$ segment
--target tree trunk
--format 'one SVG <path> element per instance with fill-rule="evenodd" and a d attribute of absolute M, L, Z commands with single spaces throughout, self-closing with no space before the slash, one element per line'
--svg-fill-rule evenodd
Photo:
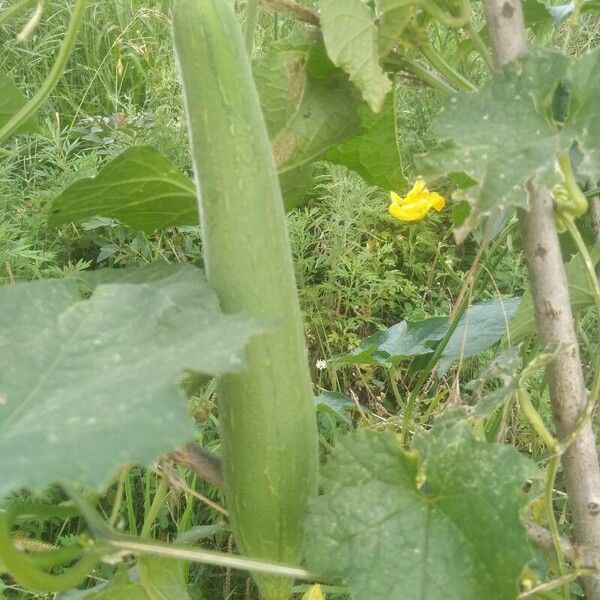
<path fill-rule="evenodd" d="M 586 403 L 586 393 L 568 291 L 568 286 L 554 219 L 552 200 L 549 192 L 530 181 L 527 186 L 530 206 L 529 212 L 520 211 L 519 215 L 525 258 L 527 263 L 537 326 L 542 344 L 557 343 L 565 344 L 567 348 L 548 365 L 547 372 L 550 393 L 559 439 L 565 438 L 573 429 Z M 597 561 L 600 556 L 600 473 L 595 438 L 589 421 L 562 457 L 562 463 L 573 521 L 576 544 L 586 547 Z M 500 67 L 527 51 L 527 40 L 520 0 L 485 0 L 485 8 L 496 64 Z M 582 579 L 587 600 L 600 600 L 600 574 Z"/>

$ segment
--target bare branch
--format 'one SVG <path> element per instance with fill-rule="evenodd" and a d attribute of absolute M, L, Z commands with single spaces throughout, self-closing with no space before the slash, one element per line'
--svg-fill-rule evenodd
<path fill-rule="evenodd" d="M 189 443 L 178 450 L 170 454 L 169 458 L 183 466 L 204 480 L 214 485 L 219 486 L 223 486 L 223 480 L 221 460 L 218 456 L 194 443 Z"/>
<path fill-rule="evenodd" d="M 260 0 L 262 6 L 275 11 L 283 13 L 297 20 L 307 23 L 316 27 L 320 27 L 320 20 L 317 12 L 312 9 L 299 4 L 291 0 Z"/>

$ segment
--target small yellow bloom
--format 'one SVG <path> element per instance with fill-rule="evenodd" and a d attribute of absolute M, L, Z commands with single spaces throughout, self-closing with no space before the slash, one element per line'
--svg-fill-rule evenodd
<path fill-rule="evenodd" d="M 325 597 L 323 593 L 319 584 L 316 584 L 310 588 L 307 593 L 303 596 L 302 600 L 325 600 Z"/>
<path fill-rule="evenodd" d="M 435 192 L 429 192 L 426 187 L 423 179 L 418 178 L 415 183 L 411 191 L 403 198 L 394 192 L 390 192 L 391 202 L 389 209 L 389 213 L 395 218 L 402 221 L 418 221 L 424 218 L 428 211 L 432 208 L 439 212 L 445 207 L 446 200 L 440 195 Z"/>

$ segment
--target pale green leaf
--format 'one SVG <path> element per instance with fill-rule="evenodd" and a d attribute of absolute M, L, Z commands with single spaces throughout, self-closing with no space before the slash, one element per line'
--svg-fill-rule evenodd
<path fill-rule="evenodd" d="M 256 61 L 253 71 L 273 149 L 273 154 L 279 174 L 286 207 L 291 208 L 298 203 L 310 180 L 308 169 L 313 162 L 320 159 L 326 151 L 352 136 L 362 133 L 358 110 L 360 99 L 343 73 L 338 71 L 329 61 L 319 42 L 310 39 L 305 35 L 296 35 L 273 44 L 271 50 Z M 316 77 L 311 73 L 325 70 L 329 73 L 326 77 Z"/>
<path fill-rule="evenodd" d="M 147 594 L 150 600 L 190 600 L 186 584 L 185 567 L 183 562 L 167 558 L 148 556 L 140 556 L 137 562 L 137 566 L 140 574 L 141 583 Z"/>
<path fill-rule="evenodd" d="M 168 284 L 164 266 L 156 267 L 163 275 L 152 279 L 152 267 L 147 267 L 148 283 L 115 282 L 96 286 L 90 299 L 82 299 L 75 280 L 48 280 L 0 287 L 0 435 L 0 496 L 21 487 L 39 488 L 62 479 L 96 487 L 102 486 L 119 466 L 130 463 L 150 464 L 155 458 L 194 438 L 194 427 L 187 413 L 185 398 L 179 384 L 186 371 L 217 375 L 243 368 L 243 348 L 250 336 L 265 329 L 255 321 L 241 316 L 221 314 L 216 297 L 197 268 L 189 266 L 171 267 L 172 275 Z"/>
<path fill-rule="evenodd" d="M 353 600 L 479 600 L 486 598 L 497 600 L 514 600 L 519 592 L 518 581 L 520 573 L 531 557 L 531 550 L 518 514 L 525 502 L 522 487 L 526 479 L 535 473 L 535 466 L 511 447 L 474 441 L 467 429 L 455 428 L 446 431 L 426 444 L 426 457 L 404 451 L 395 435 L 385 432 L 361 431 L 340 439 L 334 455 L 324 472 L 324 494 L 312 502 L 306 524 L 307 539 L 306 558 L 309 567 L 328 577 L 340 577 L 349 584 Z"/>
<path fill-rule="evenodd" d="M 559 152 L 568 150 L 573 137 L 560 135 L 558 126 L 553 122 L 548 108 L 560 81 L 566 75 L 568 59 L 559 52 L 548 51 L 533 51 L 522 59 L 509 64 L 478 92 L 459 94 L 450 98 L 436 122 L 435 129 L 441 140 L 440 144 L 418 161 L 419 169 L 424 175 L 432 177 L 464 171 L 477 184 L 455 193 L 453 199 L 467 200 L 471 206 L 471 212 L 462 230 L 466 233 L 482 214 L 489 214 L 495 207 L 514 206 L 524 208 L 529 206 L 523 184 L 534 172 L 538 179 L 549 186 L 556 183 L 555 161 Z"/>
<path fill-rule="evenodd" d="M 327 51 L 333 63 L 347 72 L 351 80 L 361 92 L 364 99 L 375 113 L 382 109 L 385 98 L 392 86 L 391 81 L 384 72 L 379 62 L 378 30 L 372 20 L 369 8 L 362 0 L 322 0 L 320 4 L 320 15 L 321 27 Z"/>

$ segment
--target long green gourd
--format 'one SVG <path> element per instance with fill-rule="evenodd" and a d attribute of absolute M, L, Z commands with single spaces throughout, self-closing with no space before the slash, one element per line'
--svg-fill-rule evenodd
<path fill-rule="evenodd" d="M 220 378 L 217 388 L 227 500 L 239 550 L 251 556 L 292 564 L 297 561 L 302 540 L 302 523 L 307 500 L 317 492 L 318 442 L 313 397 L 281 193 L 267 133 L 237 19 L 230 0 L 175 0 L 173 14 L 175 48 L 182 82 L 198 194 L 204 256 L 208 280 L 218 294 L 224 312 L 240 312 L 267 319 L 273 324 L 269 333 L 254 338 L 247 347 L 245 372 Z M 277 577 L 259 576 L 257 582 L 264 600 L 288 600 L 292 582 Z"/>

